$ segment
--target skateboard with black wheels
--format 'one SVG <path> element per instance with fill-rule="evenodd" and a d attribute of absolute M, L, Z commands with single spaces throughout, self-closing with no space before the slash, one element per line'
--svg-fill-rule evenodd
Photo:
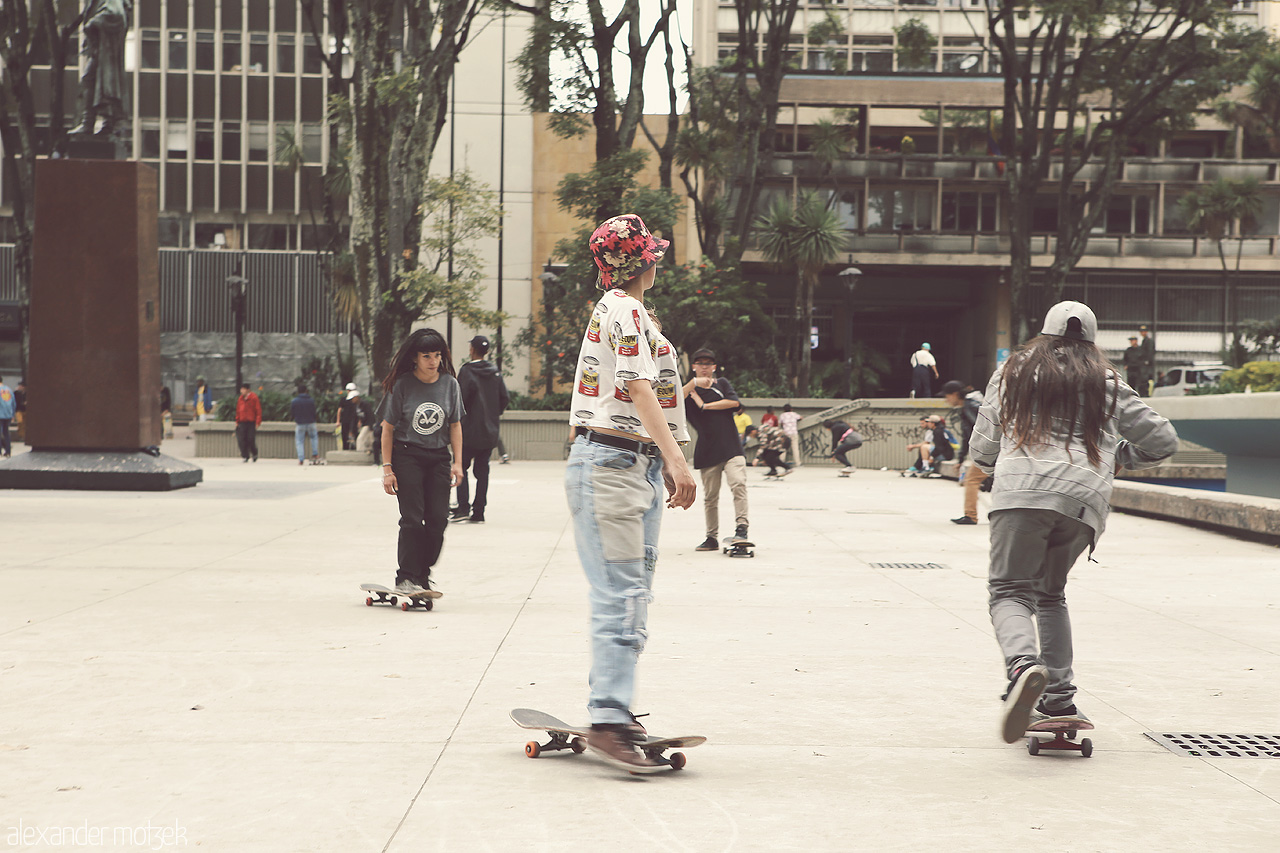
<path fill-rule="evenodd" d="M 729 536 L 722 539 L 722 552 L 732 557 L 754 557 L 754 543 L 747 539 L 741 537 Z"/>
<path fill-rule="evenodd" d="M 1074 716 L 1042 718 L 1029 724 L 1026 730 L 1028 736 L 1027 747 L 1029 754 L 1034 756 L 1045 750 L 1077 751 L 1085 758 L 1091 757 L 1093 750 L 1092 741 L 1086 737 L 1076 743 L 1075 738 L 1079 731 L 1093 730 L 1094 726 L 1090 721 Z M 1040 739 L 1042 734 L 1048 734 L 1053 736 L 1051 740 Z"/>
<path fill-rule="evenodd" d="M 841 478 L 847 478 L 851 476 L 853 472 L 851 471 L 845 471 L 841 470 L 837 475 Z"/>
<path fill-rule="evenodd" d="M 536 758 L 546 752 L 569 750 L 579 755 L 586 750 L 586 740 L 590 733 L 589 727 L 574 727 L 547 713 L 527 708 L 517 708 L 510 712 L 511 719 L 521 728 L 545 731 L 552 739 L 543 745 L 535 741 L 529 741 L 525 746 L 525 754 L 530 758 Z M 681 749 L 695 747 L 707 742 L 704 736 L 692 736 L 673 738 L 658 738 L 651 735 L 639 747 L 650 760 L 665 764 L 673 770 L 682 769 L 687 762 L 683 752 L 674 752 L 667 756 L 662 754 L 670 749 Z"/>
<path fill-rule="evenodd" d="M 435 590 L 426 590 L 421 593 L 407 594 L 398 592 L 379 584 L 360 584 L 360 590 L 377 595 L 376 599 L 371 595 L 366 597 L 365 602 L 367 606 L 384 603 L 393 606 L 399 605 L 403 612 L 418 607 L 428 610 L 433 610 L 433 600 L 441 597 L 442 593 Z"/>

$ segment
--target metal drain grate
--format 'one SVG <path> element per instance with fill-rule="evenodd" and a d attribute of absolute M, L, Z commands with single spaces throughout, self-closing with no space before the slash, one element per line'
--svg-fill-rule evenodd
<path fill-rule="evenodd" d="M 870 568 L 885 569 L 905 569 L 928 570 L 942 570 L 950 568 L 946 565 L 932 562 L 924 563 L 896 562 L 874 562 L 869 564 Z"/>
<path fill-rule="evenodd" d="M 1169 733 L 1145 732 L 1146 736 L 1176 754 L 1186 757 L 1252 758 L 1280 758 L 1280 735 Z"/>

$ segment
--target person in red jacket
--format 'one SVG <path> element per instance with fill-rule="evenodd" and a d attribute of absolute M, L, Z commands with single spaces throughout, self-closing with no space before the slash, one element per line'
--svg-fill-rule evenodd
<path fill-rule="evenodd" d="M 240 387 L 236 405 L 236 433 L 238 445 L 244 462 L 249 462 L 250 458 L 256 463 L 258 456 L 258 449 L 256 443 L 256 431 L 262 421 L 262 412 L 259 398 L 251 391 L 248 383 L 244 383 Z"/>

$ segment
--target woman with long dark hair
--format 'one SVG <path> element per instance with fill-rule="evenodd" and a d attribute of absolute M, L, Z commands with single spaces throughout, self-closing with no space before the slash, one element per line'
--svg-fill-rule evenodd
<path fill-rule="evenodd" d="M 1048 310 L 1041 334 L 1018 349 L 992 376 L 970 440 L 971 457 L 981 470 L 995 474 L 990 522 L 989 609 L 1009 680 L 1002 718 L 1002 739 L 1011 744 L 1023 735 L 1033 716 L 1082 717 L 1074 702 L 1072 634 L 1064 591 L 1069 570 L 1086 547 L 1095 547 L 1109 514 L 1113 476 L 1118 469 L 1152 467 L 1176 452 L 1179 439 L 1169 422 L 1149 408 L 1121 378 L 1096 346 L 1097 320 L 1089 306 L 1068 300 Z"/>
<path fill-rule="evenodd" d="M 400 511 L 396 591 L 403 594 L 438 593 L 430 587 L 431 572 L 441 553 L 449 506 L 449 489 L 461 480 L 461 420 L 464 410 L 447 343 L 437 330 L 426 328 L 413 332 L 396 353 L 382 384 L 386 393 L 380 406 L 383 489 L 398 499 Z"/>

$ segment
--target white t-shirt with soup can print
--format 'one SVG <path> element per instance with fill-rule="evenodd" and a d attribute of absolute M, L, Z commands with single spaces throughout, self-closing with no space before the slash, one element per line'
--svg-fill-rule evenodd
<path fill-rule="evenodd" d="M 575 375 L 570 420 L 571 425 L 595 429 L 605 428 L 648 437 L 627 391 L 627 380 L 646 379 L 654 389 L 672 435 L 683 445 L 688 439 L 675 350 L 654 326 L 642 304 L 619 289 L 606 291 L 594 309 L 582 343 Z"/>

